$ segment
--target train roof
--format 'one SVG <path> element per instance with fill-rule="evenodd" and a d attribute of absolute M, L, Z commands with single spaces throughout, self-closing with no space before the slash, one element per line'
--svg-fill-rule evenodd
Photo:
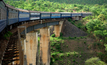
<path fill-rule="evenodd" d="M 81 12 L 84 14 L 92 14 L 92 12 Z"/>
<path fill-rule="evenodd" d="M 7 7 L 15 10 L 19 10 L 14 7 L 7 4 L 6 5 Z"/>
<path fill-rule="evenodd" d="M 49 12 L 52 13 L 61 13 L 59 12 Z"/>
<path fill-rule="evenodd" d="M 40 12 L 43 13 L 51 13 L 49 12 Z"/>
<path fill-rule="evenodd" d="M 17 8 L 19 11 L 25 12 L 29 12 L 29 10 L 28 10 Z"/>
<path fill-rule="evenodd" d="M 41 13 L 38 11 L 30 11 L 28 12 L 37 13 Z"/>
<path fill-rule="evenodd" d="M 70 12 L 59 12 L 62 13 L 72 13 Z"/>
<path fill-rule="evenodd" d="M 72 12 L 72 14 L 82 14 L 79 12 Z"/>

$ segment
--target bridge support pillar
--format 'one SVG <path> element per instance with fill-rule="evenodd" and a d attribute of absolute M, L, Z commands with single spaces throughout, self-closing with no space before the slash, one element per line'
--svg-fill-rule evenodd
<path fill-rule="evenodd" d="M 79 16 L 76 16 L 75 20 L 79 20 Z"/>
<path fill-rule="evenodd" d="M 37 32 L 35 33 L 27 33 L 26 36 L 26 49 L 25 47 L 26 51 L 25 54 L 27 57 L 27 65 L 36 65 L 36 57 L 38 44 L 38 36 Z"/>
<path fill-rule="evenodd" d="M 45 28 L 41 28 L 40 31 L 41 38 L 40 39 L 40 65 L 50 65 L 50 43 L 49 45 L 50 41 L 50 29 L 47 27 L 43 27 Z"/>
<path fill-rule="evenodd" d="M 10 25 L 10 31 L 12 29 L 12 25 Z"/>
<path fill-rule="evenodd" d="M 59 37 L 60 35 L 60 33 L 62 29 L 63 21 L 61 21 L 60 20 L 59 25 L 55 25 L 54 27 L 54 31 L 55 37 Z"/>
<path fill-rule="evenodd" d="M 82 20 L 82 16 L 80 16 L 80 20 Z"/>

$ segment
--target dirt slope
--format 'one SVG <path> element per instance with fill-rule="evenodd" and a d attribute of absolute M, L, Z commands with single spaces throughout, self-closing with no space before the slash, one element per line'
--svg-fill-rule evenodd
<path fill-rule="evenodd" d="M 75 37 L 85 36 L 88 34 L 86 33 L 75 26 L 68 21 L 65 21 L 63 24 L 62 30 L 63 36 L 64 37 L 70 37 L 68 36 L 73 37 L 74 37 L 77 36 Z"/>

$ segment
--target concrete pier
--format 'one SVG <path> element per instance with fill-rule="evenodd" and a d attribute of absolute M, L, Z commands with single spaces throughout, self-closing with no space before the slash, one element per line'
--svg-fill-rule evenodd
<path fill-rule="evenodd" d="M 26 46 L 25 50 L 26 48 L 25 54 L 27 57 L 27 65 L 36 65 L 36 57 L 38 44 L 38 36 L 37 32 L 35 33 L 27 33 L 26 36 Z"/>
<path fill-rule="evenodd" d="M 49 45 L 50 41 L 50 31 L 48 27 L 43 27 L 45 28 L 41 28 L 40 31 L 41 38 L 40 39 L 40 61 L 41 59 L 40 64 L 41 65 L 50 65 L 50 43 Z"/>
<path fill-rule="evenodd" d="M 62 29 L 63 21 L 61 21 L 60 20 L 59 25 L 55 25 L 54 27 L 54 31 L 55 37 L 59 37 L 60 35 L 60 33 Z"/>

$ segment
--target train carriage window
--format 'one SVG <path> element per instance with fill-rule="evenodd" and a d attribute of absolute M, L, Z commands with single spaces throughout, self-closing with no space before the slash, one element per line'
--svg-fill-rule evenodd
<path fill-rule="evenodd" d="M 2 21 L 4 18 L 4 11 L 2 9 L 2 14 L 3 12 L 2 17 Z"/>
<path fill-rule="evenodd" d="M 0 9 L 0 21 L 1 19 L 1 7 Z"/>
<path fill-rule="evenodd" d="M 1 21 L 3 18 L 3 10 L 1 8 Z"/>

